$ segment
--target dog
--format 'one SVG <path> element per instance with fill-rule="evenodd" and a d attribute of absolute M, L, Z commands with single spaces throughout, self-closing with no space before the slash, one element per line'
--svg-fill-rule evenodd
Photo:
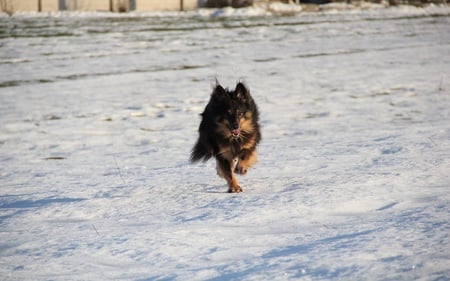
<path fill-rule="evenodd" d="M 202 160 L 205 162 L 214 157 L 216 161 L 217 174 L 228 182 L 228 193 L 238 193 L 243 191 L 236 180 L 235 173 L 242 175 L 246 174 L 249 167 L 253 165 L 257 159 L 256 148 L 261 139 L 259 120 L 259 111 L 247 87 L 242 82 L 238 82 L 234 91 L 223 88 L 216 80 L 216 85 L 202 114 L 202 119 L 198 130 L 199 134 L 198 140 L 192 149 L 190 158 L 191 162 L 196 162 Z"/>

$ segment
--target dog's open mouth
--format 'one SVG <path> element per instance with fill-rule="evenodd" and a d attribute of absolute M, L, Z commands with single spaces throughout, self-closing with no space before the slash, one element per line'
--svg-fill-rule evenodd
<path fill-rule="evenodd" d="M 240 135 L 240 131 L 241 133 L 240 129 L 235 129 L 233 130 L 232 131 L 232 135 L 234 138 L 238 138 Z"/>

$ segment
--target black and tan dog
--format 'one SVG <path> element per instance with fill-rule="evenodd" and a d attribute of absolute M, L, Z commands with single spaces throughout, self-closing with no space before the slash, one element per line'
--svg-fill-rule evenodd
<path fill-rule="evenodd" d="M 201 114 L 202 118 L 199 128 L 199 138 L 192 150 L 191 157 L 191 161 L 194 162 L 201 160 L 205 162 L 212 157 L 216 157 L 217 167 L 217 174 L 222 177 L 227 181 L 230 193 L 237 193 L 243 191 L 236 180 L 235 173 L 242 175 L 246 173 L 248 168 L 256 162 L 256 147 L 261 139 L 260 128 L 258 123 L 259 113 L 256 105 L 247 88 L 243 83 L 239 82 L 234 91 L 224 89 L 221 85 L 217 84 L 203 113 Z"/>

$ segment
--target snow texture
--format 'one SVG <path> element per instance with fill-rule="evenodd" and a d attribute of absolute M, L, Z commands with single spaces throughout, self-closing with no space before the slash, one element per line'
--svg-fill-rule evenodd
<path fill-rule="evenodd" d="M 284 17 L 257 10 L 203 10 L 187 13 L 134 14 L 84 13 L 23 14 L 0 18 L 0 280 L 435 280 L 450 280 L 450 8 L 434 6 L 426 8 L 403 7 L 305 13 Z M 214 161 L 192 166 L 188 161 L 190 150 L 195 141 L 201 113 L 208 99 L 216 77 L 224 86 L 233 87 L 238 80 L 245 81 L 260 108 L 263 140 L 259 147 L 259 162 L 240 180 L 243 194 L 227 194 L 225 182 L 216 176 Z"/>

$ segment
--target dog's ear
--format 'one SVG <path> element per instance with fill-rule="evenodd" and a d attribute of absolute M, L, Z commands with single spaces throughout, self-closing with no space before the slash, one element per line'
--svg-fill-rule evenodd
<path fill-rule="evenodd" d="M 212 98 L 214 100 L 222 100 L 227 97 L 227 93 L 226 91 L 221 85 L 217 84 L 214 90 L 213 89 Z"/>
<path fill-rule="evenodd" d="M 239 82 L 236 86 L 235 93 L 238 100 L 244 103 L 248 103 L 246 102 L 249 101 L 249 91 L 245 85 L 243 83 Z"/>

